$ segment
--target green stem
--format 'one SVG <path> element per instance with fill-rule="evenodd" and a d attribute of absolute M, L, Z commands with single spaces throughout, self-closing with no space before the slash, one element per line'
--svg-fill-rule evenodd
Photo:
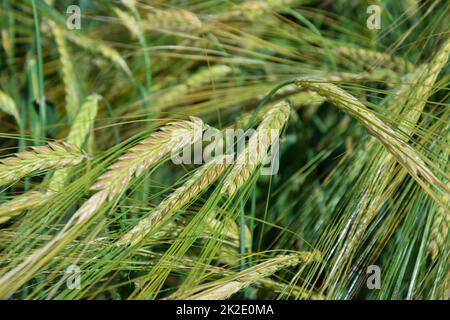
<path fill-rule="evenodd" d="M 152 90 L 152 83 L 151 62 L 150 55 L 148 50 L 148 46 L 145 35 L 139 26 L 138 40 L 142 50 L 143 50 L 143 54 L 146 78 L 145 89 L 144 88 L 146 102 L 144 105 L 150 106 L 150 98 Z M 141 18 L 138 10 L 133 7 L 132 11 L 138 25 L 142 24 L 141 23 Z"/>

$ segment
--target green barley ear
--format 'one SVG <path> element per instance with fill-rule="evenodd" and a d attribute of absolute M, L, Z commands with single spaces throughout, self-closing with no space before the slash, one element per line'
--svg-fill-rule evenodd
<path fill-rule="evenodd" d="M 310 108 L 316 108 L 322 104 L 326 99 L 314 92 L 302 91 L 304 92 L 300 92 L 294 93 L 286 97 L 285 100 L 287 100 L 291 103 L 291 107 L 295 109 L 308 106 Z M 240 116 L 236 118 L 236 120 L 232 127 L 237 128 L 243 128 L 253 119 L 255 124 L 259 123 L 263 119 L 265 114 L 273 107 L 279 102 L 274 102 L 263 106 L 255 112 L 251 111 L 247 112 Z M 284 88 L 289 88 L 290 91 L 292 87 L 288 86 Z M 282 89 L 278 91 L 283 91 Z"/>
<path fill-rule="evenodd" d="M 75 145 L 81 149 L 87 137 L 93 128 L 95 119 L 98 111 L 98 104 L 102 97 L 97 94 L 93 94 L 88 96 L 77 114 L 73 124 L 71 128 L 67 137 L 67 142 Z"/>
<path fill-rule="evenodd" d="M 30 191 L 16 197 L 12 200 L 0 205 L 0 223 L 8 221 L 9 219 L 22 213 L 23 211 L 32 209 L 41 206 L 50 200 L 53 193 L 62 190 L 67 180 L 71 168 L 65 168 L 57 169 L 54 173 L 48 184 L 48 192 L 44 193 L 35 191 Z M 82 106 L 75 119 L 67 138 L 67 143 L 81 149 L 82 146 L 93 125 L 93 122 L 96 116 L 98 102 L 101 97 L 97 95 L 90 95 Z"/>
<path fill-rule="evenodd" d="M 80 163 L 86 158 L 86 154 L 84 153 L 77 147 L 72 144 L 64 142 L 58 143 L 52 142 L 45 146 L 38 146 L 32 147 L 32 151 L 20 152 L 15 154 L 15 156 L 0 159 L 0 186 L 9 184 L 24 177 L 46 169 L 57 169 L 76 165 Z"/>
<path fill-rule="evenodd" d="M 225 65 L 217 65 L 205 68 L 200 70 L 194 74 L 187 78 L 185 82 L 170 88 L 158 97 L 155 98 L 154 106 L 163 107 L 171 104 L 184 95 L 191 91 L 199 88 L 206 84 L 210 83 L 212 81 L 216 81 L 228 75 L 232 70 L 231 68 Z"/>
<path fill-rule="evenodd" d="M 63 31 L 64 37 L 78 46 L 84 49 L 93 53 L 98 53 L 106 59 L 111 61 L 121 69 L 128 75 L 130 76 L 132 73 L 127 64 L 125 60 L 118 51 L 107 45 L 90 38 L 82 35 L 79 33 L 72 32 L 70 31 Z"/>
<path fill-rule="evenodd" d="M 253 135 L 249 138 L 248 146 L 238 155 L 233 169 L 224 181 L 221 191 L 222 194 L 226 193 L 230 197 L 234 195 L 240 187 L 242 187 L 261 163 L 266 155 L 270 147 L 280 135 L 283 128 L 289 117 L 290 111 L 290 107 L 288 102 L 283 101 L 275 105 L 265 114 L 263 119 Z"/>
<path fill-rule="evenodd" d="M 224 21 L 233 19 L 238 18 L 244 18 L 250 21 L 255 21 L 262 16 L 267 13 L 274 11 L 279 10 L 293 2 L 293 0 L 270 0 L 268 1 L 248 0 L 243 2 L 232 7 L 230 11 L 220 14 L 214 20 Z"/>
<path fill-rule="evenodd" d="M 434 218 L 432 223 L 430 237 L 429 237 L 427 249 L 433 260 L 437 258 L 439 253 L 443 250 L 445 250 L 445 245 L 447 240 L 450 223 L 450 214 L 446 213 L 443 207 L 439 206 L 436 210 Z M 450 206 L 450 201 L 447 195 L 446 204 L 448 206 Z"/>
<path fill-rule="evenodd" d="M 76 77 L 74 68 L 67 44 L 62 31 L 53 21 L 49 21 L 49 24 L 52 30 L 55 40 L 60 58 L 61 64 L 61 71 L 62 71 L 65 93 L 65 98 L 66 104 L 65 108 L 68 116 L 69 121 L 71 124 L 75 117 L 81 104 L 77 78 Z"/>
<path fill-rule="evenodd" d="M 434 261 L 438 257 L 439 253 L 448 251 L 448 237 L 450 222 L 450 213 L 444 209 L 450 207 L 450 194 L 448 193 L 444 195 L 444 201 L 445 207 L 438 206 L 435 212 L 432 223 L 427 247 L 428 251 Z M 448 172 L 448 168 L 450 152 L 450 149 L 447 147 L 443 150 L 441 155 L 443 163 L 442 167 L 444 172 Z M 450 134 L 449 127 L 447 124 L 446 128 L 447 132 L 447 137 L 446 141 L 448 147 L 448 142 L 450 141 Z"/>
<path fill-rule="evenodd" d="M 387 101 L 386 109 L 391 110 L 396 114 L 399 114 L 399 124 L 397 129 L 404 134 L 400 138 L 407 142 L 414 133 L 416 124 L 418 123 L 428 99 L 432 93 L 434 84 L 439 74 L 447 63 L 449 46 L 450 41 L 448 39 L 430 62 L 419 67 L 415 71 L 404 76 L 402 85 L 398 88 L 396 93 L 392 99 Z M 354 237 L 350 241 L 346 250 L 348 256 L 354 249 L 354 248 L 384 203 L 384 198 L 381 194 L 388 188 L 393 188 L 396 183 L 392 183 L 390 173 L 383 169 L 396 165 L 396 160 L 392 154 L 386 151 L 380 155 L 376 164 L 378 169 L 374 171 L 372 186 L 365 189 L 357 205 L 358 208 L 368 208 L 361 211 L 361 222 L 355 225 Z M 448 215 L 443 208 L 439 207 L 435 217 L 436 218 L 432 228 L 429 250 L 434 257 L 447 233 L 446 229 L 447 225 L 445 220 Z M 446 202 L 444 195 L 444 202 Z"/>
<path fill-rule="evenodd" d="M 118 197 L 127 189 L 132 178 L 141 176 L 144 172 L 157 164 L 168 154 L 179 151 L 187 145 L 193 144 L 202 137 L 201 133 L 206 127 L 202 120 L 193 116 L 190 121 L 180 121 L 169 123 L 156 132 L 133 147 L 115 163 L 109 167 L 108 171 L 98 179 L 92 190 L 96 191 L 74 214 L 61 231 L 56 234 L 43 248 L 37 250 L 0 279 L 1 297 L 9 296 L 14 289 L 3 286 L 13 280 L 15 288 L 24 282 L 23 271 L 44 264 L 54 257 L 58 250 L 53 250 L 54 248 L 70 241 L 71 231 L 86 224 L 103 204 Z"/>
<path fill-rule="evenodd" d="M 120 9 L 114 6 L 113 10 L 122 23 L 129 31 L 131 33 L 133 37 L 138 37 L 140 33 L 139 26 L 139 25 L 135 18 L 131 15 Z"/>
<path fill-rule="evenodd" d="M 446 185 L 438 178 L 434 174 L 428 167 L 420 154 L 404 140 L 402 136 L 394 130 L 378 117 L 367 109 L 357 98 L 333 84 L 320 80 L 308 78 L 297 79 L 295 84 L 316 92 L 326 97 L 336 106 L 356 119 L 366 128 L 367 132 L 381 142 L 384 146 L 421 186 L 423 182 L 420 176 L 430 183 L 443 191 L 448 191 Z M 433 192 L 427 189 L 427 192 L 438 202 L 442 205 L 442 199 Z"/>
<path fill-rule="evenodd" d="M 15 197 L 11 201 L 4 203 L 0 204 L 0 224 L 5 222 L 18 215 L 22 213 L 23 211 L 32 209 L 40 206 L 49 200 L 49 196 L 41 192 L 31 191 Z"/>
<path fill-rule="evenodd" d="M 202 120 L 195 117 L 191 117 L 191 121 L 179 121 L 169 123 L 156 132 L 151 134 L 149 138 L 143 140 L 129 150 L 107 169 L 107 172 L 100 176 L 90 189 L 97 192 L 77 210 L 74 217 L 81 221 L 90 216 L 106 201 L 110 201 L 121 195 L 127 189 L 129 184 L 133 177 L 139 177 L 146 171 L 161 161 L 164 157 L 172 152 L 176 152 L 200 139 L 202 132 L 206 127 Z"/>
<path fill-rule="evenodd" d="M 277 256 L 266 261 L 227 277 L 213 282 L 204 284 L 182 293 L 175 293 L 170 299 L 204 300 L 224 300 L 241 290 L 268 277 L 277 271 L 303 263 L 309 263 L 320 260 L 320 253 L 316 252 L 303 252 L 294 254 Z"/>
<path fill-rule="evenodd" d="M 228 159 L 232 156 L 231 155 L 219 156 L 213 159 L 198 169 L 182 186 L 177 189 L 166 198 L 155 208 L 150 216 L 143 219 L 131 230 L 121 237 L 117 244 L 119 245 L 132 243 L 135 244 L 142 240 L 155 226 L 164 217 L 175 212 L 186 205 L 203 191 L 216 181 L 219 176 L 223 173 L 231 161 Z"/>
<path fill-rule="evenodd" d="M 94 94 L 87 97 L 86 100 L 81 107 L 73 122 L 72 126 L 67 137 L 67 142 L 81 149 L 85 141 L 92 129 L 94 124 L 98 109 L 98 103 L 101 98 L 98 94 Z M 55 192 L 60 191 L 64 186 L 67 180 L 71 168 L 64 168 L 55 172 L 49 183 L 48 188 L 50 191 Z"/>
<path fill-rule="evenodd" d="M 0 89 L 0 111 L 2 111 L 14 117 L 17 123 L 20 121 L 18 109 L 13 99 L 8 95 L 2 91 Z"/>
<path fill-rule="evenodd" d="M 144 15 L 141 23 L 143 28 L 150 30 L 166 29 L 171 30 L 196 30 L 201 29 L 203 25 L 200 19 L 193 13 L 189 11 L 182 9 L 170 9 L 164 10 L 156 9 L 152 9 Z"/>
<path fill-rule="evenodd" d="M 409 134 L 417 123 L 429 98 L 432 94 L 434 90 L 434 85 L 440 73 L 447 65 L 448 58 L 450 51 L 450 38 L 448 38 L 430 62 L 421 68 L 417 74 L 419 78 L 413 80 L 414 84 L 408 87 L 409 89 L 405 96 L 407 100 L 404 109 L 405 117 L 402 117 L 399 129 L 400 130 Z"/>
<path fill-rule="evenodd" d="M 342 56 L 355 62 L 363 67 L 374 68 L 378 66 L 383 66 L 383 68 L 387 68 L 396 71 L 396 72 L 407 73 L 414 71 L 417 67 L 415 65 L 402 58 L 397 57 L 393 57 L 387 53 L 374 51 L 372 50 L 361 48 L 357 48 L 349 46 L 343 45 L 332 48 L 335 55 Z"/>

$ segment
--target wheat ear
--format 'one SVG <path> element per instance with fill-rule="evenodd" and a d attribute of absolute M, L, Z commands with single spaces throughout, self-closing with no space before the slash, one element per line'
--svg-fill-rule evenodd
<path fill-rule="evenodd" d="M 450 194 L 448 193 L 444 195 L 444 207 L 440 206 L 437 208 L 434 215 L 428 242 L 427 249 L 433 260 L 437 258 L 439 253 L 446 250 L 448 251 L 448 240 L 447 240 L 450 223 L 450 213 L 444 209 L 450 207 Z M 443 165 L 444 172 L 448 172 L 449 157 L 450 153 L 450 149 L 448 147 L 443 150 L 442 155 L 442 159 L 446 165 Z M 447 131 L 447 146 L 450 139 L 450 134 L 449 127 L 448 124 L 445 128 Z"/>
<path fill-rule="evenodd" d="M 144 15 L 143 14 L 142 24 L 143 28 L 150 30 L 160 29 L 177 30 L 196 30 L 202 28 L 203 25 L 200 19 L 193 13 L 189 11 L 181 9 L 169 9 L 165 10 L 153 9 Z"/>
<path fill-rule="evenodd" d="M 132 35 L 134 37 L 138 37 L 140 34 L 140 28 L 138 23 L 135 18 L 131 15 L 120 9 L 114 6 L 113 10 L 114 12 L 118 17 L 122 23 L 129 31 Z"/>
<path fill-rule="evenodd" d="M 169 123 L 158 131 L 132 148 L 115 163 L 109 167 L 108 171 L 98 179 L 97 183 L 91 188 L 97 192 L 88 199 L 74 214 L 61 231 L 57 234 L 44 246 L 36 250 L 23 261 L 0 278 L 0 297 L 7 297 L 27 279 L 22 275 L 28 270 L 40 267 L 51 259 L 60 250 L 54 249 L 70 241 L 70 232 L 84 225 L 107 200 L 112 200 L 126 190 L 132 177 L 137 177 L 156 164 L 172 151 L 176 152 L 189 144 L 195 143 L 196 139 L 201 139 L 201 132 L 206 128 L 200 118 L 191 117 L 191 121 L 181 121 Z"/>
<path fill-rule="evenodd" d="M 327 298 L 323 294 L 310 290 L 305 289 L 298 286 L 286 284 L 278 281 L 273 280 L 269 278 L 264 278 L 255 283 L 256 286 L 260 287 L 277 292 L 283 295 L 286 295 L 291 298 L 303 300 L 307 299 L 308 300 L 324 300 Z"/>
<path fill-rule="evenodd" d="M 333 52 L 337 55 L 341 55 L 353 60 L 360 64 L 364 66 L 374 67 L 381 66 L 386 67 L 399 72 L 407 73 L 412 71 L 416 68 L 413 64 L 402 58 L 397 57 L 393 57 L 387 53 L 379 52 L 361 48 L 357 48 L 348 46 L 341 45 L 333 48 Z"/>
<path fill-rule="evenodd" d="M 450 41 L 448 39 L 435 56 L 430 63 L 418 67 L 417 70 L 404 76 L 404 83 L 400 86 L 394 99 L 390 100 L 386 107 L 395 113 L 400 115 L 398 130 L 404 133 L 400 138 L 407 142 L 414 131 L 414 127 L 423 111 L 427 100 L 432 92 L 434 84 L 440 71 L 445 67 L 448 57 L 448 53 Z M 385 174 L 384 168 L 392 167 L 396 161 L 392 153 L 384 152 L 380 157 L 377 164 L 377 169 L 372 179 L 376 183 L 366 189 L 359 200 L 357 208 L 364 208 L 361 223 L 355 225 L 355 234 L 347 246 L 353 250 L 355 245 L 361 238 L 363 234 L 374 217 L 384 203 L 382 194 L 389 185 L 393 188 L 390 176 Z M 446 235 L 446 229 L 445 216 L 441 217 L 444 211 L 441 207 L 436 214 L 437 225 L 433 226 L 432 238 L 438 241 L 431 240 L 430 247 L 433 252 L 437 252 L 437 244 L 441 243 L 440 239 L 445 238 L 439 233 L 440 229 L 440 221 L 444 220 L 442 232 Z"/>
<path fill-rule="evenodd" d="M 222 194 L 226 193 L 231 197 L 247 181 L 255 170 L 261 163 L 266 155 L 270 147 L 278 138 L 283 128 L 289 117 L 290 111 L 290 107 L 288 102 L 283 101 L 275 105 L 265 114 L 263 119 L 255 132 L 250 138 L 247 147 L 238 155 L 233 169 L 224 181 L 221 191 Z"/>
<path fill-rule="evenodd" d="M 0 223 L 4 222 L 26 210 L 30 210 L 43 205 L 50 200 L 53 193 L 62 190 L 67 180 L 70 168 L 63 168 L 55 171 L 48 185 L 48 192 L 44 193 L 35 191 L 31 191 L 23 194 L 6 203 L 0 204 Z M 78 148 L 81 148 L 87 135 L 91 131 L 92 124 L 97 112 L 97 103 L 100 96 L 92 94 L 82 106 L 74 121 L 66 141 Z"/>
<path fill-rule="evenodd" d="M 74 65 L 70 56 L 66 41 L 61 30 L 53 21 L 49 21 L 49 24 L 52 30 L 55 40 L 60 58 L 61 63 L 63 79 L 65 91 L 66 111 L 70 122 L 72 122 L 76 115 L 80 106 L 80 102 L 79 89 L 77 84 L 78 82 L 75 75 Z"/>
<path fill-rule="evenodd" d="M 18 215 L 25 210 L 29 210 L 42 205 L 48 200 L 48 195 L 41 192 L 31 191 L 15 197 L 11 201 L 4 203 L 0 205 L 0 224 L 5 222 Z"/>
<path fill-rule="evenodd" d="M 50 169 L 57 169 L 76 165 L 83 161 L 87 156 L 80 149 L 73 145 L 65 142 L 59 143 L 51 142 L 53 143 L 48 143 L 48 146 L 38 146 L 32 147 L 32 151 L 20 152 L 11 157 L 0 159 L 0 186 L 9 184 L 26 176 L 41 170 Z"/>
<path fill-rule="evenodd" d="M 227 160 L 232 155 L 226 155 L 217 157 L 200 167 L 182 186 L 177 189 L 161 202 L 154 210 L 150 216 L 143 219 L 132 229 L 120 238 L 118 242 L 119 245 L 131 243 L 135 244 L 143 239 L 163 217 L 175 212 L 187 204 L 215 181 L 223 172 L 231 161 Z"/>
<path fill-rule="evenodd" d="M 419 153 L 405 141 L 403 137 L 370 111 L 356 98 L 347 92 L 332 84 L 315 79 L 305 78 L 296 80 L 296 84 L 316 92 L 328 98 L 336 106 L 346 112 L 360 122 L 372 136 L 379 140 L 404 168 L 422 185 L 422 181 L 419 177 L 419 174 L 432 185 L 434 185 L 443 190 L 448 188 L 432 172 L 427 166 Z M 433 194 L 429 194 L 441 203 L 443 202 Z"/>
<path fill-rule="evenodd" d="M 407 96 L 407 101 L 405 105 L 403 114 L 406 116 L 401 118 L 399 129 L 409 135 L 421 115 L 429 97 L 430 97 L 434 89 L 434 84 L 439 74 L 447 64 L 448 58 L 450 51 L 450 38 L 445 41 L 445 42 L 429 63 L 421 69 L 422 71 L 415 84 L 410 86 Z"/>
<path fill-rule="evenodd" d="M 301 263 L 309 263 L 320 259 L 320 254 L 317 252 L 303 252 L 294 254 L 277 256 L 259 264 L 220 280 L 204 284 L 185 293 L 181 299 L 196 300 L 223 300 L 228 298 L 237 292 L 263 279 L 268 277 L 277 271 L 283 269 L 297 265 Z"/>
<path fill-rule="evenodd" d="M 20 121 L 18 109 L 13 99 L 8 95 L 2 91 L 0 89 L 0 111 L 2 111 L 14 117 L 17 123 Z"/>
<path fill-rule="evenodd" d="M 448 232 L 450 224 L 450 214 L 446 213 L 443 207 L 439 206 L 436 210 L 431 229 L 430 237 L 428 243 L 427 248 L 433 260 L 434 260 L 443 249 L 445 250 L 446 243 L 448 249 L 448 244 L 447 240 Z M 450 206 L 449 196 L 447 196 L 446 202 L 445 202 L 447 206 Z"/>
<path fill-rule="evenodd" d="M 223 21 L 229 20 L 242 17 L 248 19 L 249 21 L 253 21 L 259 18 L 272 10 L 277 10 L 291 3 L 294 0 L 273 0 L 263 1 L 247 0 L 233 7 L 230 11 L 220 14 L 214 18 L 214 20 Z"/>
<path fill-rule="evenodd" d="M 64 37 L 78 46 L 84 49 L 94 53 L 98 53 L 106 59 L 111 61 L 121 69 L 128 75 L 132 74 L 126 62 L 123 58 L 118 51 L 103 43 L 101 43 L 96 40 L 87 37 L 69 30 L 63 32 Z"/>
<path fill-rule="evenodd" d="M 177 152 L 187 145 L 193 144 L 196 140 L 201 138 L 201 133 L 206 128 L 201 119 L 195 117 L 191 117 L 191 121 L 181 121 L 169 123 L 153 134 L 148 138 L 143 140 L 133 147 L 116 162 L 108 168 L 106 172 L 98 178 L 95 184 L 90 189 L 97 192 L 79 208 L 73 217 L 82 220 L 93 214 L 101 205 L 105 201 L 112 200 L 124 192 L 128 187 L 129 183 L 133 177 L 139 177 L 143 173 L 161 160 L 168 154 L 172 152 Z"/>
<path fill-rule="evenodd" d="M 97 114 L 98 107 L 98 103 L 101 98 L 98 94 L 94 94 L 87 97 L 86 100 L 81 107 L 74 120 L 66 140 L 70 143 L 81 149 L 87 137 L 92 130 L 95 118 Z M 60 191 L 64 186 L 67 180 L 70 170 L 68 167 L 55 171 L 55 172 L 52 178 L 49 182 L 48 189 L 52 192 Z"/>
<path fill-rule="evenodd" d="M 175 101 L 180 97 L 193 90 L 199 88 L 204 85 L 209 83 L 214 80 L 218 80 L 224 77 L 231 72 L 231 68 L 225 65 L 217 65 L 202 69 L 194 74 L 187 78 L 185 82 L 168 89 L 168 90 L 155 99 L 154 105 L 161 107 L 172 104 Z"/>

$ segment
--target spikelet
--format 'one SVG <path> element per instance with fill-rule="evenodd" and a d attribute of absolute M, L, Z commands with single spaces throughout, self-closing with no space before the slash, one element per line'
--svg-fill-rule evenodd
<path fill-rule="evenodd" d="M 142 240 L 161 219 L 171 213 L 175 212 L 187 204 L 215 181 L 227 167 L 230 155 L 216 157 L 202 166 L 180 187 L 173 192 L 158 205 L 150 216 L 143 219 L 131 230 L 119 239 L 118 244 L 119 245 L 130 243 L 135 244 Z"/>
<path fill-rule="evenodd" d="M 45 203 L 48 199 L 48 195 L 41 192 L 31 191 L 15 197 L 11 201 L 1 204 L 0 205 L 0 223 L 3 223 L 18 215 L 23 211 L 33 209 L 40 206 Z"/>
<path fill-rule="evenodd" d="M 81 221 L 89 217 L 106 201 L 110 201 L 126 191 L 132 178 L 141 176 L 144 172 L 156 164 L 168 154 L 172 152 L 176 152 L 200 139 L 205 126 L 201 119 L 195 117 L 191 117 L 191 121 L 181 121 L 169 123 L 156 132 L 133 147 L 124 155 L 119 158 L 115 163 L 108 168 L 106 173 L 99 177 L 91 189 L 97 192 L 81 206 L 74 215 L 74 219 Z"/>
<path fill-rule="evenodd" d="M 33 151 L 31 151 L 16 153 L 15 156 L 2 159 L 0 159 L 0 186 L 9 184 L 26 176 L 41 170 L 62 168 L 76 165 L 82 162 L 87 156 L 75 146 L 66 142 L 58 143 L 52 142 L 45 146 L 38 146 L 32 147 Z"/>
<path fill-rule="evenodd" d="M 87 97 L 85 102 L 84 102 L 74 120 L 71 128 L 67 137 L 67 142 L 72 144 L 81 149 L 87 137 L 92 130 L 95 118 L 97 114 L 98 107 L 98 103 L 101 98 L 98 94 L 94 94 Z M 53 192 L 60 191 L 65 185 L 70 169 L 68 168 L 57 170 L 54 174 L 48 185 L 48 189 Z"/>
<path fill-rule="evenodd" d="M 320 260 L 320 254 L 317 252 L 303 252 L 295 254 L 277 256 L 247 269 L 239 272 L 235 274 L 213 282 L 204 284 L 187 292 L 180 296 L 175 296 L 176 299 L 201 300 L 223 300 L 228 298 L 242 289 L 247 287 L 263 279 L 268 277 L 277 271 L 303 263 L 308 263 Z"/>
<path fill-rule="evenodd" d="M 66 107 L 65 108 L 70 122 L 72 122 L 76 115 L 80 106 L 80 102 L 79 89 L 77 84 L 78 82 L 75 75 L 74 65 L 73 65 L 65 39 L 61 30 L 53 21 L 49 21 L 49 24 L 54 36 L 57 46 L 60 58 L 65 92 Z"/>
<path fill-rule="evenodd" d="M 290 107 L 288 103 L 283 101 L 272 107 L 265 115 L 261 123 L 254 134 L 250 138 L 248 145 L 237 157 L 236 162 L 232 170 L 225 180 L 222 188 L 221 193 L 227 193 L 230 197 L 234 195 L 237 190 L 247 181 L 255 170 L 261 163 L 266 155 L 270 147 L 278 138 L 281 131 L 288 119 L 290 112 Z"/>
<path fill-rule="evenodd" d="M 202 69 L 193 75 L 186 79 L 187 80 L 183 83 L 170 88 L 160 96 L 155 99 L 154 106 L 162 106 L 169 105 L 190 91 L 194 90 L 201 87 L 206 84 L 210 83 L 211 81 L 218 80 L 224 77 L 231 72 L 231 68 L 225 65 L 218 65 Z"/>
<path fill-rule="evenodd" d="M 340 45 L 333 48 L 333 52 L 337 55 L 341 55 L 353 60 L 360 65 L 368 67 L 373 68 L 381 66 L 384 68 L 389 68 L 398 72 L 407 73 L 413 71 L 416 67 L 411 63 L 402 58 L 397 57 L 393 57 L 386 53 L 379 52 L 366 49 Z"/>
<path fill-rule="evenodd" d="M 380 141 L 402 166 L 406 168 L 411 175 L 418 180 L 420 175 L 431 184 L 443 190 L 448 188 L 437 178 L 425 163 L 420 154 L 405 141 L 400 134 L 395 131 L 377 116 L 372 113 L 356 98 L 345 91 L 334 85 L 326 82 L 308 78 L 301 78 L 296 81 L 297 86 L 298 85 L 314 91 L 328 98 L 336 106 L 346 112 L 360 122 L 370 134 Z"/>
<path fill-rule="evenodd" d="M 193 13 L 189 11 L 181 9 L 168 9 L 166 10 L 152 9 L 148 13 L 144 14 L 141 23 L 143 28 L 150 30 L 164 29 L 169 30 L 196 30 L 201 29 L 203 25 L 200 19 Z"/>
<path fill-rule="evenodd" d="M 16 120 L 18 124 L 20 120 L 19 118 L 19 114 L 18 109 L 13 99 L 5 93 L 4 92 L 0 90 L 0 111 L 2 111 L 12 116 L 16 119 Z"/>

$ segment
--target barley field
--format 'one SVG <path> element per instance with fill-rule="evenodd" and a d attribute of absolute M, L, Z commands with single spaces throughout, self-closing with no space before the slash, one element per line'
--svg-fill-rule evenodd
<path fill-rule="evenodd" d="M 264 299 L 340 300 L 355 299 L 450 299 L 449 239 L 450 209 L 450 116 L 449 101 L 450 1 L 387 0 L 226 0 L 107 0 L 1 0 L 0 13 L 0 299 Z"/>

